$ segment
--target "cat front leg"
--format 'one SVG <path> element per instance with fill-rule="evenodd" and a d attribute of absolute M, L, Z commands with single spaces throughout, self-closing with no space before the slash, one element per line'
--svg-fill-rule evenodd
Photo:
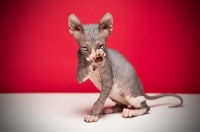
<path fill-rule="evenodd" d="M 87 61 L 85 57 L 82 54 L 80 50 L 79 49 L 77 54 L 78 58 L 78 63 L 77 72 L 76 76 L 79 83 L 81 83 L 85 81 L 89 78 L 92 73 L 92 65 L 91 67 L 92 62 Z"/>
<path fill-rule="evenodd" d="M 101 91 L 100 95 L 96 102 L 95 102 L 91 111 L 85 116 L 84 120 L 87 122 L 94 122 L 98 121 L 99 117 L 99 115 L 101 111 L 108 96 L 110 92 L 112 86 L 112 82 L 110 79 L 106 81 L 107 83 L 107 84 L 104 85 L 102 90 Z M 108 82 L 107 81 L 110 81 Z"/>
<path fill-rule="evenodd" d="M 99 70 L 101 77 L 101 79 L 102 89 L 100 93 L 100 95 L 97 100 L 94 104 L 91 111 L 85 116 L 84 120 L 87 122 L 94 122 L 98 121 L 99 117 L 98 117 L 103 107 L 105 102 L 109 95 L 113 85 L 113 80 L 112 71 L 110 65 L 109 59 L 106 58 L 105 60 L 105 64 L 102 68 L 101 66 Z"/>
<path fill-rule="evenodd" d="M 94 54 L 91 54 L 90 57 L 89 62 L 81 53 L 79 49 L 78 54 L 78 61 L 77 78 L 78 82 L 81 83 L 85 81 L 89 78 L 93 71 L 94 71 L 98 68 L 102 66 L 104 66 L 106 54 L 102 49 L 97 49 L 95 53 L 94 51 Z"/>
<path fill-rule="evenodd" d="M 92 72 L 91 68 L 89 67 L 78 67 L 77 74 L 77 79 L 79 83 L 81 83 L 87 80 L 90 76 Z"/>

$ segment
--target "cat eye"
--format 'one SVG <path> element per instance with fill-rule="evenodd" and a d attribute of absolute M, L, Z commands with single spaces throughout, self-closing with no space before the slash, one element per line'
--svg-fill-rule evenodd
<path fill-rule="evenodd" d="M 85 46 L 84 46 L 80 48 L 84 51 L 87 51 L 89 49 Z"/>
<path fill-rule="evenodd" d="M 104 49 L 104 44 L 100 44 L 102 45 L 99 45 L 98 49 Z"/>

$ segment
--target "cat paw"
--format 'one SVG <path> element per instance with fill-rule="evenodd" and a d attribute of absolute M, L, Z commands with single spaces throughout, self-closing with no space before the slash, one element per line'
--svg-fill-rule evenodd
<path fill-rule="evenodd" d="M 122 117 L 126 118 L 130 118 L 133 117 L 133 110 L 125 108 L 124 108 L 122 113 Z"/>
<path fill-rule="evenodd" d="M 122 113 L 122 117 L 127 118 L 129 118 L 142 115 L 146 113 L 147 111 L 147 109 L 146 108 L 132 109 L 124 108 Z"/>
<path fill-rule="evenodd" d="M 91 115 L 87 115 L 84 117 L 84 121 L 88 123 L 97 122 L 99 118 L 98 116 Z"/>
<path fill-rule="evenodd" d="M 104 66 L 105 59 L 106 55 L 104 51 L 101 49 L 97 49 L 95 59 L 95 61 L 93 62 L 97 63 L 101 63 L 101 66 Z"/>
<path fill-rule="evenodd" d="M 106 53 L 101 49 L 97 49 L 96 53 L 96 57 L 102 57 L 102 59 L 105 59 L 106 55 Z"/>

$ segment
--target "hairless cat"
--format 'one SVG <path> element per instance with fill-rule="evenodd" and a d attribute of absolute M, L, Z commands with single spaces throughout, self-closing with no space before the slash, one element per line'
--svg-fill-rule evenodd
<path fill-rule="evenodd" d="M 180 104 L 173 106 L 168 107 L 180 107 L 183 103 L 183 99 L 179 96 L 175 94 L 161 94 L 153 96 L 149 96 L 144 93 L 142 84 L 133 66 L 126 60 L 124 56 L 114 49 L 106 48 L 106 43 L 108 36 L 112 33 L 113 27 L 113 19 L 111 13 L 106 13 L 102 18 L 98 24 L 82 24 L 75 14 L 71 14 L 68 18 L 69 31 L 74 37 L 77 40 L 79 47 L 77 54 L 78 58 L 77 79 L 80 84 L 88 79 L 90 79 L 93 83 L 100 91 L 100 95 L 97 100 L 94 104 L 91 111 L 85 116 L 84 120 L 87 122 L 95 122 L 99 119 L 98 115 L 101 113 L 107 114 L 117 112 L 122 112 L 122 117 L 127 118 L 138 116 L 146 113 L 151 109 L 146 103 L 146 99 L 151 100 L 167 96 L 172 96 L 176 97 L 180 99 Z M 109 98 L 117 104 L 110 108 L 102 108 L 107 98 Z M 129 106 L 129 108 L 126 107 Z"/>

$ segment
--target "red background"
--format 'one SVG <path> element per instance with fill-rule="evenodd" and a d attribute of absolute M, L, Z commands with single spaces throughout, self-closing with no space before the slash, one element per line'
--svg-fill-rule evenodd
<path fill-rule="evenodd" d="M 69 14 L 74 13 L 78 16 L 83 23 L 98 23 L 101 17 L 108 11 L 112 14 L 114 19 L 113 32 L 109 38 L 107 43 L 107 47 L 111 47 L 121 52 L 134 66 L 143 83 L 146 92 L 167 92 L 190 93 L 200 93 L 200 69 L 199 55 L 200 49 L 199 19 L 200 5 L 198 1 L 182 0 L 122 0 L 124 1 L 108 0 L 104 1 L 98 0 L 69 0 L 71 1 L 57 0 L 53 1 L 47 0 L 23 0 L 9 1 L 9 0 L 0 4 L 1 17 L 0 26 L 1 24 L 0 61 L 0 93 L 11 92 L 96 92 L 98 91 L 89 80 L 84 83 L 79 85 L 76 79 L 76 73 L 77 61 L 76 54 L 78 47 L 77 43 L 73 37 L 69 34 L 67 23 Z"/>

